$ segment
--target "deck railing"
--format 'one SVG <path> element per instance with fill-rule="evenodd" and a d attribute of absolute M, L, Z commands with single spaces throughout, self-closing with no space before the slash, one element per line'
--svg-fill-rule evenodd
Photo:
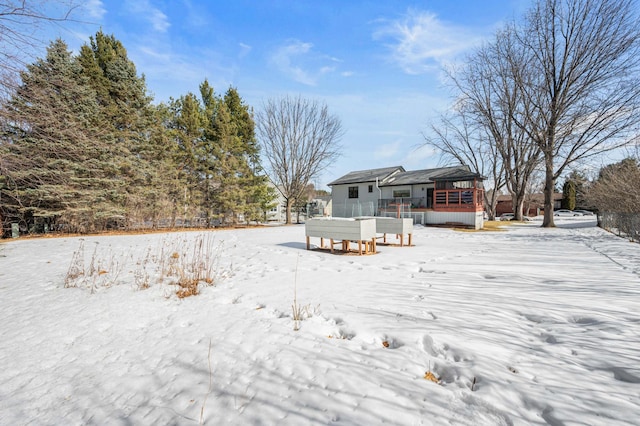
<path fill-rule="evenodd" d="M 476 188 L 468 189 L 456 189 L 434 190 L 434 197 L 422 198 L 404 198 L 384 199 L 378 200 L 378 209 L 382 212 L 389 212 L 396 211 L 400 213 L 423 209 L 458 211 L 472 211 L 481 210 L 483 205 L 483 193 L 482 189 Z"/>
<path fill-rule="evenodd" d="M 432 208 L 432 200 L 429 198 L 425 199 L 423 196 L 422 198 L 402 198 L 380 199 L 378 202 L 378 209 L 386 211 L 396 210 L 399 208 L 402 210 L 417 209 L 421 209 Z"/>
<path fill-rule="evenodd" d="M 434 193 L 434 210 L 450 210 L 461 211 L 482 209 L 483 203 L 483 193 L 482 189 L 474 188 L 469 189 L 457 189 L 435 190 Z"/>

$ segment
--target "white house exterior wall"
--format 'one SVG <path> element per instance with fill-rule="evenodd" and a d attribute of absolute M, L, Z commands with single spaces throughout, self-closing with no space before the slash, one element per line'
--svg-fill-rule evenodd
<path fill-rule="evenodd" d="M 474 229 L 481 229 L 483 226 L 483 212 L 445 212 L 427 211 L 425 215 L 425 224 L 461 223 L 465 225 L 474 227 Z"/>
<path fill-rule="evenodd" d="M 433 188 L 433 185 L 419 184 L 421 185 L 412 185 L 412 198 L 419 198 L 423 200 L 422 203 L 423 206 L 427 206 L 427 190 L 429 187 Z"/>
<path fill-rule="evenodd" d="M 420 184 L 416 185 L 394 186 L 389 186 L 381 187 L 382 194 L 381 198 L 386 199 L 393 199 L 393 191 L 401 189 L 410 189 L 410 198 L 419 198 L 423 197 L 426 198 L 427 188 L 434 188 L 433 184 Z"/>
<path fill-rule="evenodd" d="M 377 187 L 375 182 L 370 183 L 336 185 L 332 187 L 332 214 L 336 217 L 351 217 L 376 215 L 378 210 L 378 200 L 383 199 L 387 200 L 394 199 L 393 192 L 399 190 L 406 189 L 410 190 L 410 198 L 419 198 L 423 199 L 423 206 L 427 206 L 427 188 L 433 188 L 433 184 L 427 184 Z M 348 199 L 349 187 L 358 186 L 358 198 Z M 367 192 L 369 185 L 372 185 L 372 193 Z M 420 218 L 416 218 L 418 223 L 423 223 Z"/>
<path fill-rule="evenodd" d="M 286 222 L 286 200 L 282 195 L 279 189 L 274 184 L 269 181 L 268 185 L 272 187 L 275 190 L 276 198 L 274 201 L 275 207 L 267 212 L 267 221 Z"/>
<path fill-rule="evenodd" d="M 368 183 L 359 183 L 340 185 L 335 185 L 332 189 L 332 208 L 333 216 L 340 217 L 373 216 L 377 210 L 380 194 L 374 183 Z M 358 198 L 349 198 L 349 187 L 358 187 Z M 372 185 L 372 192 L 368 192 L 369 185 Z"/>
<path fill-rule="evenodd" d="M 381 187 L 380 190 L 380 198 L 383 199 L 389 199 L 393 198 L 392 193 L 392 187 Z"/>
<path fill-rule="evenodd" d="M 411 218 L 414 223 L 441 225 L 449 223 L 460 223 L 478 229 L 483 226 L 483 212 L 474 210 L 481 208 L 475 199 L 473 205 L 458 205 L 447 197 L 451 192 L 442 192 L 447 198 L 444 204 L 435 205 L 435 182 L 474 182 L 474 185 L 483 179 L 480 175 L 471 173 L 469 169 L 461 166 L 459 171 L 456 167 L 408 172 L 401 168 L 390 174 L 387 169 L 376 169 L 353 172 L 332 183 L 333 216 L 338 217 L 384 216 L 391 217 L 398 215 L 405 218 Z M 383 186 L 378 187 L 375 180 L 350 184 L 349 181 L 373 179 L 371 176 L 378 176 Z M 358 198 L 349 199 L 349 187 L 358 186 Z M 395 200 L 403 198 L 401 207 Z M 459 195 L 461 189 L 456 189 L 454 193 Z M 373 192 L 367 192 L 370 185 Z M 478 186 L 478 190 L 483 190 Z"/>

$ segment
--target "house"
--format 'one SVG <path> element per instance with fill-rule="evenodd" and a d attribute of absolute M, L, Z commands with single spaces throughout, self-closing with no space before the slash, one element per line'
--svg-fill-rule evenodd
<path fill-rule="evenodd" d="M 483 176 L 473 172 L 466 166 L 458 166 L 411 171 L 407 171 L 401 166 L 381 168 L 351 172 L 328 184 L 332 189 L 332 215 L 336 217 L 381 216 L 412 218 L 415 223 L 430 225 L 445 225 L 460 224 L 478 229 L 483 227 Z"/>
<path fill-rule="evenodd" d="M 281 189 L 270 180 L 269 179 L 268 185 L 275 190 L 274 193 L 277 196 L 273 202 L 273 206 L 270 210 L 266 212 L 266 220 L 269 222 L 286 222 L 286 199 L 283 197 Z"/>
<path fill-rule="evenodd" d="M 332 199 L 330 195 L 328 196 L 317 196 L 309 201 L 307 205 L 307 217 L 331 216 L 332 212 Z"/>
<path fill-rule="evenodd" d="M 316 196 L 308 199 L 306 206 L 298 214 L 293 207 L 292 212 L 293 220 L 299 219 L 304 220 L 308 217 L 331 216 L 331 196 Z M 286 200 L 282 194 L 281 188 L 269 181 L 268 184 L 275 190 L 276 198 L 274 201 L 274 205 L 270 210 L 266 212 L 266 220 L 269 222 L 279 222 L 284 223 L 286 220 Z"/>
<path fill-rule="evenodd" d="M 523 209 L 523 215 L 533 217 L 544 213 L 544 193 L 527 194 L 525 197 Z M 505 195 L 499 195 L 497 199 L 496 210 L 496 217 L 499 217 L 501 214 L 514 212 L 512 197 L 509 193 Z M 553 204 L 554 210 L 560 209 L 563 197 L 563 193 L 553 193 Z"/>

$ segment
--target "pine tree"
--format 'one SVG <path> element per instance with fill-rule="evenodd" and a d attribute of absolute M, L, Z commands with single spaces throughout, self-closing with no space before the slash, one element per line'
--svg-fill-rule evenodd
<path fill-rule="evenodd" d="M 201 206 L 207 225 L 211 225 L 214 220 L 219 223 L 224 222 L 224 211 L 227 201 L 221 194 L 225 193 L 224 178 L 219 158 L 223 150 L 220 145 L 219 136 L 213 128 L 215 121 L 219 119 L 221 112 L 218 98 L 214 95 L 214 89 L 206 80 L 199 86 L 202 102 L 201 117 L 202 135 L 197 147 L 198 168 L 201 179 Z"/>
<path fill-rule="evenodd" d="M 235 131 L 238 138 L 239 147 L 235 154 L 238 156 L 242 175 L 243 204 L 244 208 L 242 212 L 247 220 L 263 220 L 267 211 L 274 207 L 274 201 L 276 197 L 275 191 L 268 183 L 268 178 L 261 167 L 259 155 L 260 149 L 255 132 L 255 123 L 250 108 L 243 102 L 236 89 L 231 86 L 224 96 L 224 102 L 231 116 L 231 119 L 235 126 Z"/>
<path fill-rule="evenodd" d="M 206 79 L 200 86 L 200 98 L 191 93 L 170 102 L 168 110 L 171 119 L 167 121 L 167 128 L 176 144 L 180 159 L 181 168 L 186 178 L 185 197 L 185 212 L 187 207 L 191 210 L 188 216 L 200 219 L 208 226 L 215 222 L 232 224 L 243 218 L 247 220 L 260 220 L 264 218 L 266 210 L 270 209 L 275 198 L 274 192 L 267 184 L 267 177 L 262 174 L 259 162 L 259 149 L 255 139 L 254 123 L 249 108 L 242 101 L 236 90 L 232 88 L 222 97 L 216 96 L 213 88 Z"/>
<path fill-rule="evenodd" d="M 149 136 L 145 144 L 139 146 L 137 152 L 142 163 L 149 165 L 142 170 L 144 181 L 138 190 L 142 200 L 139 204 L 139 215 L 145 218 L 146 225 L 156 229 L 164 219 L 164 226 L 175 226 L 175 221 L 182 203 L 183 193 L 186 183 L 185 176 L 179 165 L 179 156 L 178 147 L 171 138 L 171 134 L 164 125 L 170 119 L 168 108 L 162 103 L 154 109 L 155 121 L 149 129 Z"/>
<path fill-rule="evenodd" d="M 199 216 L 204 197 L 201 188 L 202 177 L 200 161 L 203 157 L 199 154 L 202 137 L 202 109 L 198 98 L 191 92 L 176 99 L 171 99 L 167 108 L 168 118 L 165 125 L 168 131 L 169 137 L 175 145 L 175 153 L 176 171 L 181 182 L 179 189 L 181 193 L 176 197 L 176 201 L 181 205 L 173 218 L 182 217 L 183 223 Z"/>
<path fill-rule="evenodd" d="M 579 171 L 573 170 L 567 177 L 563 186 L 563 193 L 562 208 L 573 210 L 577 208 L 587 208 L 586 194 L 588 190 L 588 181 L 585 175 Z"/>
<path fill-rule="evenodd" d="M 232 119 L 231 115 L 224 102 L 219 101 L 216 113 L 210 125 L 210 131 L 206 133 L 208 135 L 207 140 L 214 161 L 212 171 L 215 184 L 211 200 L 218 218 L 224 223 L 235 223 L 238 219 L 238 215 L 244 212 L 246 202 L 245 183 L 248 177 L 248 171 L 246 165 L 241 156 L 241 142 Z"/>
<path fill-rule="evenodd" d="M 14 95 L 2 110 L 3 121 L 2 138 L 7 152 L 5 160 L 6 183 L 2 193 L 2 206 L 10 220 L 19 220 L 23 226 L 32 230 L 36 223 L 56 227 L 63 227 L 71 231 L 89 231 L 102 228 L 110 220 L 122 213 L 117 207 L 118 202 L 117 185 L 105 164 L 111 155 L 103 141 L 95 93 L 82 73 L 82 68 L 71 54 L 62 40 L 57 40 L 48 47 L 46 58 L 38 60 L 27 68 L 21 75 L 22 82 Z"/>
<path fill-rule="evenodd" d="M 109 166 L 112 178 L 118 182 L 114 189 L 121 195 L 122 207 L 128 219 L 127 222 L 144 220 L 145 207 L 150 194 L 158 198 L 160 194 L 153 194 L 155 187 L 150 185 L 149 178 L 155 173 L 152 161 L 155 157 L 148 148 L 154 144 L 150 140 L 151 130 L 158 125 L 158 117 L 151 103 L 152 98 L 148 96 L 144 76 L 138 76 L 135 65 L 128 59 L 126 50 L 120 41 L 99 31 L 95 36 L 90 38 L 90 45 L 85 45 L 81 48 L 79 59 L 84 71 L 96 93 L 101 118 L 105 124 L 105 136 L 112 154 Z"/>
<path fill-rule="evenodd" d="M 567 179 L 563 186 L 563 197 L 561 203 L 562 208 L 572 210 L 576 208 L 576 182 L 570 179 Z"/>

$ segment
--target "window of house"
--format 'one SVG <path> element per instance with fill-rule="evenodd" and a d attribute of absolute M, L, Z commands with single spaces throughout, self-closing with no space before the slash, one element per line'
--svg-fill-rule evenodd
<path fill-rule="evenodd" d="M 458 181 L 453 183 L 453 187 L 456 188 L 462 188 L 460 189 L 469 188 L 473 188 L 474 186 L 474 182 L 472 181 Z"/>
<path fill-rule="evenodd" d="M 352 186 L 354 187 L 348 187 L 348 198 L 352 199 L 354 198 L 358 198 L 358 187 L 356 186 Z"/>
<path fill-rule="evenodd" d="M 410 198 L 410 190 L 408 189 L 399 189 L 397 190 L 393 190 L 393 197 L 396 198 Z"/>
<path fill-rule="evenodd" d="M 373 185 L 368 185 L 368 192 L 371 193 L 373 192 Z"/>

